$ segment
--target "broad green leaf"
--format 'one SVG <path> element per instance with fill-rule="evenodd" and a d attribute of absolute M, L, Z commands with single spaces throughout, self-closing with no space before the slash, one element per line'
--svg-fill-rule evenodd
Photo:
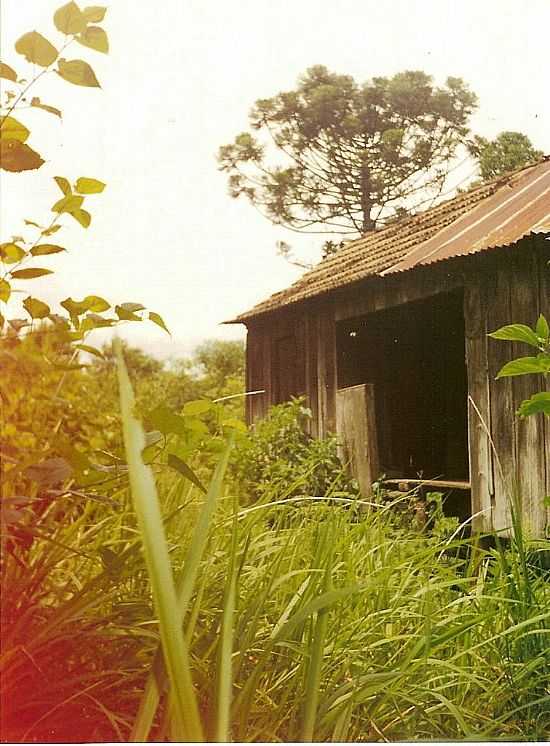
<path fill-rule="evenodd" d="M 66 249 L 60 246 L 51 244 L 40 244 L 31 248 L 30 252 L 33 256 L 46 255 L 54 254 L 66 251 Z"/>
<path fill-rule="evenodd" d="M 550 416 L 550 392 L 541 392 L 533 395 L 528 399 L 522 402 L 521 406 L 519 407 L 518 414 L 521 417 L 526 417 L 534 414 L 541 413 L 545 414 L 546 416 Z"/>
<path fill-rule="evenodd" d="M 11 287 L 9 283 L 4 279 L 0 278 L 0 301 L 7 303 L 11 295 Z"/>
<path fill-rule="evenodd" d="M 15 243 L 9 242 L 0 245 L 0 257 L 5 264 L 16 263 L 20 261 L 26 254 L 25 250 L 21 247 Z"/>
<path fill-rule="evenodd" d="M 104 318 L 94 313 L 88 313 L 84 319 L 81 325 L 81 330 L 84 332 L 89 331 L 93 329 L 100 328 L 107 328 L 112 326 L 117 321 L 113 319 Z"/>
<path fill-rule="evenodd" d="M 158 313 L 154 312 L 149 312 L 148 316 L 149 320 L 156 324 L 170 335 L 170 332 L 165 323 L 163 319 Z"/>
<path fill-rule="evenodd" d="M 83 203 L 84 197 L 77 195 L 68 194 L 68 195 L 58 201 L 52 206 L 51 210 L 60 214 L 65 212 L 70 213 L 79 209 Z"/>
<path fill-rule="evenodd" d="M 57 108 L 50 105 L 44 104 L 41 101 L 39 97 L 33 97 L 31 101 L 31 107 L 38 108 L 45 111 L 50 113 L 62 119 L 62 112 Z"/>
<path fill-rule="evenodd" d="M 117 362 L 124 441 L 129 472 L 131 492 L 159 624 L 160 637 L 170 684 L 170 700 L 173 717 L 172 735 L 176 741 L 184 740 L 202 742 L 204 738 L 191 672 L 186 640 L 182 632 L 182 623 L 159 502 L 152 472 L 143 462 L 141 454 L 146 445 L 143 429 L 133 414 L 135 400 L 123 358 L 120 343 L 116 343 Z"/>
<path fill-rule="evenodd" d="M 52 270 L 41 268 L 24 268 L 26 269 L 16 270 L 11 273 L 11 277 L 18 279 L 32 279 L 40 277 L 52 273 Z"/>
<path fill-rule="evenodd" d="M 194 416 L 206 413 L 214 408 L 214 404 L 208 400 L 194 400 L 186 403 L 183 408 L 183 414 L 187 416 Z"/>
<path fill-rule="evenodd" d="M 54 46 L 44 37 L 36 31 L 32 31 L 25 34 L 19 38 L 15 44 L 15 48 L 17 52 L 25 57 L 29 63 L 37 64 L 42 67 L 47 67 L 53 63 L 58 57 L 58 52 Z"/>
<path fill-rule="evenodd" d="M 503 366 L 496 377 L 498 378 L 530 374 L 545 374 L 550 372 L 550 356 L 540 355 L 536 357 L 524 357 L 513 360 Z"/>
<path fill-rule="evenodd" d="M 81 194 L 88 194 L 101 193 L 105 188 L 106 184 L 98 180 L 90 178 L 84 177 L 79 177 L 75 185 L 75 190 Z"/>
<path fill-rule="evenodd" d="M 176 455 L 169 452 L 167 461 L 168 465 L 177 471 L 183 476 L 188 479 L 203 492 L 206 493 L 206 490 L 193 470 L 181 459 Z"/>
<path fill-rule="evenodd" d="M 2 121 L 0 131 L 0 138 L 8 140 L 10 139 L 24 142 L 28 139 L 30 132 L 26 127 L 11 116 L 7 116 Z"/>
<path fill-rule="evenodd" d="M 107 8 L 102 6 L 89 6 L 84 8 L 82 12 L 87 22 L 92 23 L 96 23 L 100 22 L 104 19 L 106 12 Z"/>
<path fill-rule="evenodd" d="M 86 19 L 79 7 L 75 2 L 70 2 L 57 10 L 54 14 L 53 20 L 56 27 L 60 32 L 69 35 L 80 34 L 86 27 Z"/>
<path fill-rule="evenodd" d="M 540 314 L 536 324 L 535 331 L 537 336 L 544 340 L 548 340 L 550 336 L 550 329 L 547 321 L 544 315 Z"/>
<path fill-rule="evenodd" d="M 30 479 L 42 486 L 51 486 L 62 483 L 72 474 L 73 470 L 69 463 L 65 459 L 58 457 L 54 457 L 43 461 L 29 467 L 25 470 L 25 475 Z"/>
<path fill-rule="evenodd" d="M 89 295 L 79 302 L 74 300 L 70 297 L 61 302 L 61 306 L 67 310 L 71 317 L 76 317 L 86 312 L 100 313 L 109 309 L 110 305 L 106 300 L 99 296 L 93 295 Z"/>
<path fill-rule="evenodd" d="M 101 87 L 93 70 L 89 64 L 82 60 L 74 60 L 68 61 L 64 59 L 59 59 L 57 73 L 64 79 L 73 84 L 88 87 Z"/>
<path fill-rule="evenodd" d="M 147 420 L 153 427 L 164 435 L 172 434 L 183 435 L 187 434 L 187 427 L 184 418 L 175 414 L 167 407 L 163 405 L 159 405 L 147 415 Z"/>
<path fill-rule="evenodd" d="M 33 319 L 39 319 L 46 318 L 50 313 L 50 307 L 45 303 L 35 298 L 28 296 L 23 302 L 23 306 L 27 311 Z"/>
<path fill-rule="evenodd" d="M 520 342 L 528 344 L 535 347 L 538 347 L 538 341 L 537 336 L 531 328 L 523 324 L 513 324 L 502 327 L 488 335 L 495 339 Z"/>
<path fill-rule="evenodd" d="M 83 32 L 76 37 L 76 41 L 87 47 L 105 54 L 109 52 L 109 43 L 107 34 L 100 26 L 88 26 Z"/>
<path fill-rule="evenodd" d="M 65 196 L 69 196 L 72 195 L 72 191 L 71 186 L 68 180 L 65 177 L 57 176 L 53 178 Z M 60 203 L 55 203 L 58 204 Z"/>
<path fill-rule="evenodd" d="M 91 222 L 91 214 L 87 211 L 83 209 L 78 209 L 68 213 L 78 222 L 85 228 L 88 228 Z"/>
<path fill-rule="evenodd" d="M 131 321 L 141 321 L 141 318 L 131 311 L 127 310 L 120 305 L 115 305 L 115 311 L 118 316 L 120 320 Z"/>
<path fill-rule="evenodd" d="M 19 172 L 31 170 L 35 170 L 41 167 L 44 161 L 38 153 L 33 150 L 27 145 L 16 139 L 0 139 L 0 167 L 6 171 L 15 172 Z"/>
<path fill-rule="evenodd" d="M 74 346 L 80 350 L 88 353 L 100 358 L 100 359 L 104 359 L 103 353 L 98 349 L 92 346 L 87 345 L 83 344 L 78 344 Z"/>
<path fill-rule="evenodd" d="M 224 427 L 230 428 L 237 431 L 245 433 L 249 430 L 246 425 L 243 421 L 236 418 L 229 418 L 222 420 L 220 424 Z"/>
<path fill-rule="evenodd" d="M 17 83 L 17 73 L 8 65 L 4 63 L 0 62 L 0 77 Z"/>

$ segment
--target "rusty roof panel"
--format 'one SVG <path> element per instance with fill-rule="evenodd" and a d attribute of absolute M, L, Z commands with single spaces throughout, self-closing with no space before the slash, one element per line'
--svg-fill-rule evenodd
<path fill-rule="evenodd" d="M 495 247 L 509 245 L 534 232 L 550 233 L 550 158 L 546 157 L 539 163 L 481 185 L 467 192 L 461 193 L 429 210 L 389 225 L 382 230 L 370 232 L 361 238 L 347 244 L 335 254 L 328 257 L 286 289 L 276 293 L 230 323 L 243 322 L 255 317 L 329 292 L 366 278 L 407 270 L 458 256 L 473 254 Z"/>

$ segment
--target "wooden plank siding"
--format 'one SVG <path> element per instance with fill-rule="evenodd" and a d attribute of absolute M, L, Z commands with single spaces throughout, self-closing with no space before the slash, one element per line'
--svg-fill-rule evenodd
<path fill-rule="evenodd" d="M 279 339 L 292 337 L 283 347 L 295 350 L 292 388 L 296 396 L 303 393 L 312 412 L 311 434 L 319 438 L 336 431 L 337 362 L 336 323 L 462 288 L 465 329 L 465 350 L 469 396 L 473 403 L 468 405 L 468 442 L 472 504 L 472 513 L 484 511 L 474 524 L 478 530 L 503 530 L 511 525 L 509 498 L 515 491 L 523 497 L 523 517 L 530 534 L 542 536 L 550 520 L 550 513 L 543 505 L 544 496 L 550 494 L 550 421 L 541 414 L 519 422 L 515 414 L 521 401 L 542 387 L 536 376 L 494 380 L 501 366 L 514 357 L 531 354 L 526 346 L 491 339 L 486 335 L 500 326 L 517 322 L 533 325 L 540 311 L 550 320 L 550 242 L 542 236 L 533 236 L 512 247 L 491 250 L 478 255 L 458 258 L 382 278 L 375 277 L 323 297 L 302 302 L 291 308 L 270 313 L 248 322 L 247 385 L 249 389 L 266 389 L 265 397 L 251 397 L 246 407 L 249 423 L 264 416 L 269 405 L 275 403 L 273 359 Z M 280 348 L 277 366 L 284 369 Z"/>

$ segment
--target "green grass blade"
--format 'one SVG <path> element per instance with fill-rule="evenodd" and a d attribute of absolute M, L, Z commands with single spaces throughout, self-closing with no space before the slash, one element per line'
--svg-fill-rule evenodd
<path fill-rule="evenodd" d="M 181 628 L 181 620 L 161 513 L 152 472 L 143 462 L 141 454 L 145 444 L 145 436 L 141 424 L 133 417 L 134 395 L 122 355 L 120 343 L 117 342 L 118 373 L 123 431 L 132 497 L 143 544 L 144 553 L 155 604 L 159 619 L 159 631 L 174 704 L 174 715 L 177 721 L 180 740 L 203 741 L 203 733 L 191 673 L 188 654 Z"/>
<path fill-rule="evenodd" d="M 189 548 L 186 555 L 183 569 L 177 581 L 177 602 L 178 616 L 180 628 L 186 615 L 193 592 L 200 564 L 208 539 L 209 530 L 214 512 L 221 490 L 233 442 L 231 439 L 217 465 L 195 527 Z M 162 651 L 158 650 L 154 658 L 152 666 L 132 731 L 131 742 L 142 742 L 147 739 L 166 680 L 166 671 Z"/>

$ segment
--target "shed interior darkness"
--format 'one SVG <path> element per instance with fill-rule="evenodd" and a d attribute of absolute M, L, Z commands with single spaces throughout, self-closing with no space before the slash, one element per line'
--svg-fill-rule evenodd
<path fill-rule="evenodd" d="M 468 481 L 467 381 L 462 290 L 435 296 L 337 323 L 337 375 L 339 388 L 373 382 L 375 390 L 377 432 L 381 472 L 387 476 Z"/>

